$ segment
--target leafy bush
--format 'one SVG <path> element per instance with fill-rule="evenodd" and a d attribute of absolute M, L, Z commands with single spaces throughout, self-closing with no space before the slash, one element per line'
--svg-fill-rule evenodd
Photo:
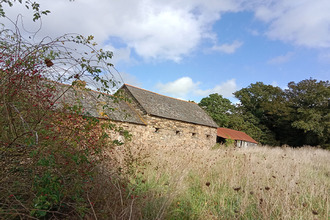
<path fill-rule="evenodd" d="M 229 138 L 225 140 L 225 146 L 227 147 L 234 146 L 235 142 L 235 140 L 231 139 L 229 139 Z"/>
<path fill-rule="evenodd" d="M 106 152 L 121 144 L 118 140 L 112 139 L 108 134 L 109 130 L 119 132 L 129 139 L 129 134 L 121 128 L 115 126 L 108 120 L 102 120 L 90 117 L 81 104 L 82 97 L 77 93 L 73 93 L 75 102 L 63 104 L 59 102 L 66 92 L 75 89 L 82 79 L 90 82 L 95 82 L 98 86 L 98 91 L 109 94 L 116 82 L 113 78 L 107 79 L 105 75 L 111 75 L 112 64 L 106 60 L 112 58 L 112 53 L 96 49 L 92 36 L 86 37 L 79 35 L 66 35 L 47 41 L 48 37 L 38 43 L 32 43 L 21 35 L 19 30 L 10 30 L 3 27 L 0 31 L 0 154 L 1 161 L 0 182 L 0 218 L 8 219 L 27 218 L 58 218 L 83 217 L 87 215 L 97 216 L 94 209 L 95 201 L 102 202 L 109 197 L 93 197 L 98 194 L 93 190 L 97 184 L 103 185 L 103 191 L 114 185 L 95 182 L 110 177 L 102 171 L 103 164 L 111 164 L 112 159 Z M 108 189 L 110 196 L 117 195 L 116 191 Z M 114 182 L 124 182 L 123 178 L 118 176 Z M 121 192 L 122 187 L 116 187 L 117 191 Z M 69 83 L 65 86 L 59 83 Z"/>

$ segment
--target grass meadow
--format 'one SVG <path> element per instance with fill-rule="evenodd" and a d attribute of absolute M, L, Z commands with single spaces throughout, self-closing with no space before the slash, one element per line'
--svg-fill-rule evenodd
<path fill-rule="evenodd" d="M 201 149 L 177 148 L 173 149 L 163 148 L 154 148 L 146 150 L 140 150 L 139 154 L 145 156 L 132 170 L 128 184 L 121 194 L 130 200 L 126 210 L 130 219 L 250 219 L 329 219 L 330 177 L 330 151 L 323 150 L 318 148 L 304 147 L 295 149 L 287 147 L 268 147 L 238 148 L 219 146 L 213 149 Z"/>

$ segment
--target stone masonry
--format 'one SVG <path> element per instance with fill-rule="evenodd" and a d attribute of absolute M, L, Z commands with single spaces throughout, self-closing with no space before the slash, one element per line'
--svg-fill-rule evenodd
<path fill-rule="evenodd" d="M 194 103 L 190 103 L 187 105 L 193 106 L 192 110 L 197 107 L 197 111 L 201 111 L 202 117 L 207 118 L 208 125 L 203 125 L 204 121 L 202 121 L 199 125 L 198 122 L 193 123 L 182 120 L 167 118 L 157 115 L 153 115 L 150 109 L 145 110 L 150 106 L 145 107 L 144 108 L 131 91 L 129 86 L 125 85 L 120 90 L 125 97 L 129 105 L 145 125 L 129 124 L 130 123 L 120 124 L 133 135 L 132 144 L 136 144 L 147 147 L 157 146 L 164 147 L 178 147 L 182 146 L 194 148 L 210 148 L 216 143 L 217 131 L 217 126 L 202 109 L 200 109 L 198 105 Z M 187 104 L 186 101 L 179 100 L 175 100 L 179 105 L 182 103 Z M 161 96 L 161 95 L 153 93 L 151 98 Z M 169 100 L 173 101 L 174 98 L 166 97 L 164 101 Z M 179 107 L 177 111 L 181 111 Z M 148 90 L 143 92 L 149 92 Z M 169 105 L 174 103 L 168 103 Z M 180 113 L 178 113 L 178 114 L 180 118 Z"/>

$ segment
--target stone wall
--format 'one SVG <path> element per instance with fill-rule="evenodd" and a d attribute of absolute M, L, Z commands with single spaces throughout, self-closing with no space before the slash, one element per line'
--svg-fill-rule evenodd
<path fill-rule="evenodd" d="M 195 148 L 210 148 L 216 144 L 217 132 L 217 128 L 189 123 L 181 121 L 164 118 L 147 114 L 147 113 L 126 88 L 122 88 L 122 95 L 127 99 L 131 108 L 137 113 L 145 125 L 134 124 L 123 122 L 116 122 L 115 124 L 122 127 L 127 130 L 132 134 L 132 138 L 131 145 L 141 147 L 146 147 L 146 148 L 155 146 L 160 147 L 179 147 L 181 146 Z M 112 134 L 121 141 L 123 141 L 123 137 L 114 133 Z"/>
<path fill-rule="evenodd" d="M 181 146 L 195 148 L 209 148 L 213 146 L 216 142 L 216 128 L 198 125 L 167 119 L 156 117 L 148 115 L 143 116 L 148 123 L 147 125 L 141 125 L 122 122 L 114 122 L 114 124 L 123 128 L 128 131 L 132 134 L 132 141 L 129 143 L 134 146 L 135 145 L 141 147 L 146 147 L 146 148 L 155 146 L 160 147 L 179 147 Z M 112 137 L 124 142 L 124 137 L 116 132 L 111 132 Z"/>
<path fill-rule="evenodd" d="M 181 146 L 195 148 L 208 148 L 213 146 L 216 142 L 216 128 L 214 128 L 173 120 L 147 115 L 146 116 L 148 123 L 146 130 L 148 143 L 150 145 L 156 145 L 166 147 L 179 147 Z"/>

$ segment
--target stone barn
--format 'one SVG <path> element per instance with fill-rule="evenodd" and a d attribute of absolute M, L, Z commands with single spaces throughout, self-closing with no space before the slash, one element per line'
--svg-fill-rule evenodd
<path fill-rule="evenodd" d="M 186 146 L 193 147 L 210 148 L 216 143 L 217 135 L 217 124 L 195 103 L 185 101 L 162 95 L 126 84 L 124 84 L 117 92 L 116 96 L 121 98 L 110 98 L 106 96 L 99 97 L 100 93 L 82 88 L 73 88 L 69 90 L 61 97 L 61 101 L 73 103 L 72 97 L 78 93 L 81 100 L 81 104 L 86 112 L 91 116 L 106 120 L 111 120 L 114 124 L 122 127 L 133 135 L 131 143 L 140 146 L 153 147 L 151 146 L 166 147 L 171 147 Z M 103 105 L 107 105 L 110 109 L 103 109 Z M 115 137 L 124 140 L 120 135 Z M 63 90 L 67 88 L 61 86 Z"/>
<path fill-rule="evenodd" d="M 218 128 L 217 131 L 217 143 L 225 143 L 226 139 L 231 139 L 235 141 L 235 146 L 240 147 L 246 147 L 255 146 L 259 143 L 245 133 L 243 132 L 230 129 L 226 128 Z"/>
<path fill-rule="evenodd" d="M 133 141 L 140 142 L 141 145 L 174 147 L 176 146 L 203 147 L 208 148 L 213 146 L 216 142 L 217 124 L 195 103 L 185 101 L 165 96 L 129 85 L 125 84 L 118 90 L 119 96 L 124 97 L 124 98 L 131 109 L 143 123 L 143 125 L 135 126 L 125 125 L 127 129 L 133 134 Z"/>

